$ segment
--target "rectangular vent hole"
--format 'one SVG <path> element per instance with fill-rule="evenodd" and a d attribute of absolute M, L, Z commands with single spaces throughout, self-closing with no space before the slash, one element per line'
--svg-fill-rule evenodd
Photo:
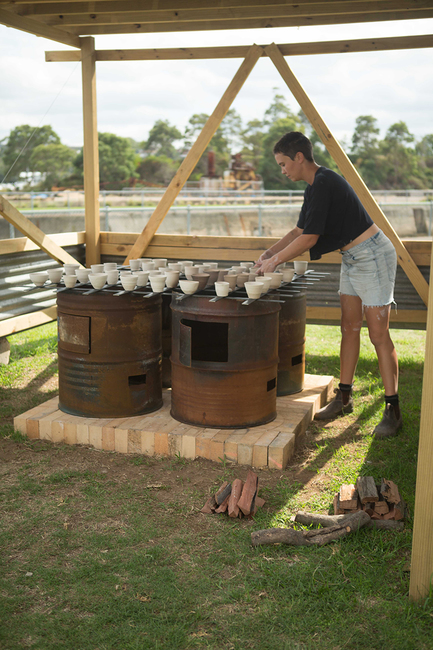
<path fill-rule="evenodd" d="M 228 323 L 224 323 L 204 321 L 196 321 L 182 318 L 181 323 L 186 326 L 191 328 L 191 361 L 218 362 L 228 362 Z"/>
<path fill-rule="evenodd" d="M 141 385 L 146 384 L 146 374 L 142 374 L 140 375 L 129 376 L 128 379 L 128 385 L 131 386 L 137 386 Z"/>
<path fill-rule="evenodd" d="M 267 384 L 267 392 L 269 392 L 274 389 L 276 388 L 276 378 L 272 378 L 274 379 L 268 381 Z"/>
<path fill-rule="evenodd" d="M 293 366 L 297 365 L 302 364 L 302 354 L 300 354 L 292 358 L 292 366 Z"/>

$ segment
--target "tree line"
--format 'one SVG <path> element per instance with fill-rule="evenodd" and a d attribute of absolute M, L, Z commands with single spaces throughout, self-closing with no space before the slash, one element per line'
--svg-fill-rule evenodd
<path fill-rule="evenodd" d="M 313 142 L 316 162 L 337 171 L 336 165 L 301 111 L 295 115 L 288 106 L 284 96 L 275 91 L 272 101 L 261 119 L 253 119 L 244 124 L 240 115 L 233 109 L 229 110 L 189 179 L 197 180 L 208 174 L 208 152 L 212 150 L 215 176 L 221 176 L 229 167 L 231 156 L 238 153 L 262 178 L 266 190 L 300 189 L 301 184 L 291 182 L 282 176 L 272 154 L 272 146 L 284 133 L 295 130 L 304 132 Z M 119 189 L 126 186 L 167 186 L 209 117 L 202 112 L 191 116 L 183 132 L 166 120 L 158 119 L 150 130 L 147 140 L 142 142 L 108 133 L 99 133 L 100 189 Z M 351 141 L 342 143 L 351 160 L 370 189 L 425 189 L 433 187 L 433 134 L 426 135 L 417 141 L 404 121 L 399 121 L 391 125 L 381 140 L 376 118 L 370 115 L 357 116 Z M 63 144 L 51 126 L 34 127 L 22 125 L 14 128 L 0 143 L 0 179 L 13 184 L 39 171 L 40 178 L 36 190 L 49 190 L 55 187 L 83 187 L 83 151 Z"/>

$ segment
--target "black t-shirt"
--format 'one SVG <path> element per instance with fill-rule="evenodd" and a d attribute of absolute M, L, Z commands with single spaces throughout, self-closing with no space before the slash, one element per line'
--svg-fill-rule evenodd
<path fill-rule="evenodd" d="M 353 189 L 345 179 L 336 173 L 324 167 L 319 167 L 312 185 L 308 185 L 304 193 L 304 201 L 298 220 L 297 226 L 303 230 L 303 234 L 313 234 L 320 235 L 318 241 L 310 250 L 310 260 L 320 259 L 323 254 L 342 248 L 355 239 L 371 226 L 373 222 L 361 203 Z"/>

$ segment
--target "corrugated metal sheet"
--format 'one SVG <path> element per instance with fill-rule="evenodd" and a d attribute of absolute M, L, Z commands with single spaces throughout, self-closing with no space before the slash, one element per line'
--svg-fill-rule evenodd
<path fill-rule="evenodd" d="M 29 313 L 55 305 L 56 301 L 55 290 L 37 289 L 28 293 L 25 289 L 33 286 L 29 278 L 29 273 L 57 267 L 58 263 L 41 250 L 36 251 L 27 251 L 5 255 L 0 255 L 0 321 L 16 316 Z M 81 263 L 85 263 L 85 249 L 83 245 L 65 247 L 66 251 Z"/>

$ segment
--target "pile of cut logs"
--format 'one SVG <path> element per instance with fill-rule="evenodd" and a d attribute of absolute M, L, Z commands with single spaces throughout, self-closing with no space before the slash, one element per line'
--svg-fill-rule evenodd
<path fill-rule="evenodd" d="M 334 498 L 334 515 L 350 514 L 363 509 L 373 520 L 402 520 L 405 516 L 405 505 L 399 493 L 397 485 L 391 481 L 386 479 L 382 479 L 381 484 L 376 486 L 374 479 L 371 476 L 359 477 L 356 482 L 356 486 L 352 484 L 343 484 Z"/>
<path fill-rule="evenodd" d="M 207 514 L 215 514 L 226 513 L 229 517 L 236 518 L 246 517 L 251 519 L 254 515 L 259 507 L 263 506 L 265 501 L 258 496 L 258 476 L 249 469 L 245 483 L 237 477 L 232 483 L 225 482 L 221 485 L 217 492 L 208 499 L 201 512 Z"/>

